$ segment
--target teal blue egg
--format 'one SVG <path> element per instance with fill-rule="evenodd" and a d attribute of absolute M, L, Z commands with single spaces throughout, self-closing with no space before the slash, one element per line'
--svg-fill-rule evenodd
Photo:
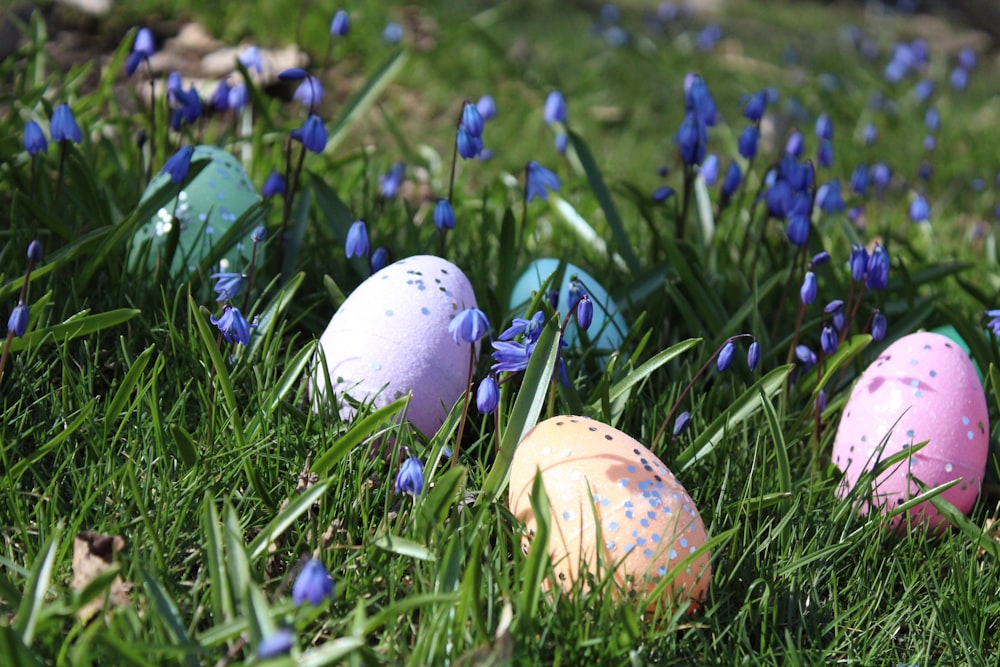
<path fill-rule="evenodd" d="M 570 308 L 574 306 L 570 292 L 571 283 L 574 277 L 580 282 L 594 304 L 594 317 L 586 336 L 598 350 L 610 352 L 620 347 L 628 331 L 627 325 L 617 305 L 604 287 L 585 270 L 566 262 L 562 279 L 559 284 L 558 311 L 564 319 Z M 544 258 L 533 261 L 517 280 L 511 292 L 510 306 L 513 311 L 522 313 L 532 299 L 533 295 L 558 268 L 560 260 L 553 258 Z M 575 320 L 567 327 L 565 338 L 568 345 L 576 345 L 579 337 Z M 554 292 L 555 286 L 550 285 L 549 290 Z"/>
<path fill-rule="evenodd" d="M 186 187 L 137 230 L 132 246 L 130 265 L 133 269 L 140 265 L 145 254 L 147 268 L 152 269 L 165 259 L 174 225 L 178 225 L 177 246 L 170 264 L 170 275 L 184 276 L 193 271 L 223 240 L 229 230 L 244 213 L 260 199 L 251 181 L 237 159 L 231 153 L 214 146 L 203 145 L 195 147 L 191 161 L 208 158 L 212 161 L 188 183 Z M 234 239 L 212 270 L 241 272 L 245 270 L 250 262 L 252 246 L 247 232 L 247 238 Z M 152 180 L 143 195 L 143 201 L 164 184 L 170 176 L 160 173 Z"/>
<path fill-rule="evenodd" d="M 971 358 L 970 347 L 953 325 L 943 325 L 932 330 L 932 332 L 945 336 L 954 342 Z M 973 358 L 972 363 L 982 384 L 984 376 L 982 371 L 977 362 Z"/>

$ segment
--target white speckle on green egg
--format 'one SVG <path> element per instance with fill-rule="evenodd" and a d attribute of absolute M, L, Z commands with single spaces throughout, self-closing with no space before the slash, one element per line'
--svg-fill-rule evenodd
<path fill-rule="evenodd" d="M 151 269 L 165 259 L 170 234 L 175 231 L 175 225 L 180 225 L 177 247 L 170 265 L 170 274 L 177 275 L 186 267 L 191 272 L 209 255 L 238 219 L 260 199 L 253 185 L 239 162 L 231 153 L 214 146 L 202 145 L 196 147 L 192 154 L 192 162 L 206 158 L 212 161 L 173 199 L 155 213 L 152 218 L 138 229 L 132 245 L 130 265 L 135 270 L 145 255 L 147 267 Z M 220 259 L 217 267 L 222 271 L 243 271 L 250 261 L 251 245 L 240 240 L 233 243 Z M 140 200 L 145 201 L 170 178 L 162 173 L 153 178 Z"/>

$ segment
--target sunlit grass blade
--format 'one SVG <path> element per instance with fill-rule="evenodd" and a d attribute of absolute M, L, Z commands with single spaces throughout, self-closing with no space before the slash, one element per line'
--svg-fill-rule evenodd
<path fill-rule="evenodd" d="M 19 479 L 26 470 L 51 453 L 65 441 L 76 434 L 79 429 L 91 420 L 91 415 L 99 399 L 95 397 L 84 406 L 70 423 L 66 424 L 66 428 L 60 431 L 50 440 L 36 448 L 29 456 L 18 461 L 12 466 L 7 474 L 3 475 L 3 479 L 8 485 Z"/>
<path fill-rule="evenodd" d="M 201 647 L 190 637 L 177 605 L 166 589 L 144 569 L 140 568 L 140 576 L 146 593 L 156 611 L 155 617 L 169 633 L 174 643 L 184 654 L 184 663 L 193 667 L 197 667 L 200 663 L 198 657 L 202 652 Z"/>
<path fill-rule="evenodd" d="M 206 556 L 213 612 L 225 622 L 231 622 L 235 617 L 235 606 L 226 569 L 223 531 L 213 495 L 208 493 L 204 502 L 204 510 L 202 514 L 202 531 L 205 538 L 204 551 Z"/>
<path fill-rule="evenodd" d="M 534 618 L 538 611 L 538 604 L 543 592 L 543 583 L 549 567 L 548 545 L 551 517 L 551 509 L 550 500 L 544 486 L 543 477 L 539 470 L 535 475 L 529 499 L 536 525 L 534 535 L 530 535 L 530 545 L 522 571 L 522 583 L 520 617 L 526 622 Z"/>
<path fill-rule="evenodd" d="M 375 536 L 370 543 L 374 546 L 388 552 L 424 561 L 433 561 L 437 560 L 435 553 L 427 547 L 415 541 L 385 532 Z"/>
<path fill-rule="evenodd" d="M 349 431 L 337 440 L 331 448 L 319 456 L 312 464 L 311 471 L 321 476 L 325 475 L 356 446 L 379 429 L 385 426 L 390 419 L 404 410 L 409 401 L 408 397 L 403 397 L 384 407 L 372 412 L 362 419 L 353 424 Z"/>
<path fill-rule="evenodd" d="M 38 553 L 30 570 L 13 625 L 14 630 L 19 633 L 24 646 L 31 647 L 45 602 L 48 595 L 62 532 L 62 526 L 57 526 L 43 547 Z"/>
<path fill-rule="evenodd" d="M 88 311 L 83 311 L 74 315 L 62 323 L 27 332 L 23 337 L 14 338 L 9 347 L 12 352 L 17 352 L 30 347 L 36 347 L 40 345 L 55 344 L 85 336 L 109 328 L 114 327 L 126 322 L 140 314 L 140 310 L 124 308 L 91 315 Z M 5 347 L 5 341 L 0 341 L 0 351 Z"/>
<path fill-rule="evenodd" d="M 688 350 L 700 343 L 702 339 L 692 338 L 676 344 L 658 353 L 631 372 L 623 379 L 610 388 L 608 398 L 609 402 L 615 402 L 626 395 L 637 385 L 646 379 L 662 367 Z M 591 404 L 591 409 L 596 410 L 599 405 Z"/>
<path fill-rule="evenodd" d="M 255 558 L 259 556 L 267 549 L 268 545 L 274 541 L 327 492 L 331 485 L 330 480 L 324 480 L 312 485 L 288 504 L 283 510 L 268 523 L 254 539 L 247 549 L 250 558 Z"/>
<path fill-rule="evenodd" d="M 240 448 L 244 449 L 247 443 L 242 425 L 239 408 L 229 371 L 221 352 L 205 318 L 193 297 L 189 296 L 188 299 L 191 318 L 195 323 L 201 342 L 215 368 L 216 381 L 222 392 L 229 413 L 234 435 Z"/>
<path fill-rule="evenodd" d="M 104 419 L 105 423 L 121 421 L 120 414 L 146 367 L 152 358 L 155 351 L 155 345 L 150 345 L 133 362 L 115 392 L 105 411 Z"/>
<path fill-rule="evenodd" d="M 401 70 L 407 61 L 408 53 L 404 50 L 399 50 L 393 54 L 369 76 L 365 83 L 342 108 L 341 115 L 338 119 L 330 128 L 330 136 L 325 149 L 327 153 L 332 153 L 346 137 L 356 122 L 363 117 L 368 110 Z"/>
<path fill-rule="evenodd" d="M 773 446 L 777 468 L 779 485 L 779 493 L 791 495 L 792 485 L 791 471 L 785 438 L 779 420 L 778 415 L 771 400 L 762 390 L 760 394 L 760 402 L 764 413 L 766 417 L 771 438 L 771 445 Z"/>
<path fill-rule="evenodd" d="M 248 345 L 246 355 L 250 359 L 255 359 L 259 357 L 260 351 L 276 332 L 278 328 L 279 319 L 294 302 L 295 296 L 302 284 L 305 277 L 304 273 L 300 272 L 290 278 L 270 300 L 256 319 L 257 328 L 253 332 Z"/>

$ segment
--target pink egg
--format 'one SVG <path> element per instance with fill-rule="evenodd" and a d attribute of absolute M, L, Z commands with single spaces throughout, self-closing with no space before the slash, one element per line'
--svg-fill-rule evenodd
<path fill-rule="evenodd" d="M 883 511 L 888 511 L 920 493 L 914 478 L 931 487 L 957 479 L 961 481 L 940 495 L 963 512 L 968 513 L 977 497 L 986 467 L 989 432 L 988 411 L 984 392 L 969 356 L 946 336 L 923 332 L 905 336 L 888 347 L 864 372 L 855 385 L 845 407 L 833 447 L 833 462 L 845 473 L 838 493 L 843 497 L 856 486 L 862 473 L 872 469 L 883 459 L 925 441 L 926 445 L 873 480 L 872 488 L 861 496 Z M 909 510 L 912 517 L 934 528 L 946 521 L 928 501 Z M 902 520 L 901 515 L 892 522 L 898 526 Z"/>
<path fill-rule="evenodd" d="M 518 445 L 511 465 L 509 503 L 513 513 L 523 522 L 530 537 L 538 526 L 530 502 L 535 473 L 540 474 L 550 503 L 550 533 L 547 548 L 559 586 L 570 591 L 583 572 L 599 578 L 608 572 L 599 570 L 599 563 L 611 567 L 617 587 L 613 591 L 621 600 L 650 593 L 668 573 L 673 578 L 663 591 L 662 601 L 669 609 L 681 601 L 689 611 L 697 607 L 707 590 L 711 573 L 710 552 L 703 546 L 707 538 L 704 524 L 690 496 L 676 478 L 650 450 L 626 434 L 606 424 L 582 416 L 558 416 L 537 424 Z M 529 536 L 523 547 L 528 550 Z"/>
<path fill-rule="evenodd" d="M 470 357 L 470 344 L 463 342 L 457 345 L 447 329 L 451 319 L 462 310 L 477 306 L 471 285 L 462 271 L 448 261 L 435 256 L 414 256 L 396 262 L 373 275 L 356 288 L 332 318 L 320 340 L 337 408 L 344 419 L 351 419 L 355 411 L 349 400 L 381 407 L 412 392 L 406 418 L 428 438 L 435 433 L 466 387 Z M 324 396 L 327 386 L 322 364 L 317 361 L 314 367 L 313 399 Z"/>

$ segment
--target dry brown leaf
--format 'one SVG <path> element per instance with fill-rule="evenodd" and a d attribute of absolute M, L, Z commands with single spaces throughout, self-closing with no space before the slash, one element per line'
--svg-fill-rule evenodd
<path fill-rule="evenodd" d="M 91 582 L 114 564 L 115 555 L 125 548 L 125 540 L 120 536 L 110 536 L 91 531 L 85 531 L 75 535 L 72 562 L 74 591 L 79 592 L 86 588 Z M 130 603 L 128 589 L 120 576 L 115 576 L 108 590 L 79 609 L 78 615 L 85 624 L 107 603 L 111 606 L 124 606 Z"/>

